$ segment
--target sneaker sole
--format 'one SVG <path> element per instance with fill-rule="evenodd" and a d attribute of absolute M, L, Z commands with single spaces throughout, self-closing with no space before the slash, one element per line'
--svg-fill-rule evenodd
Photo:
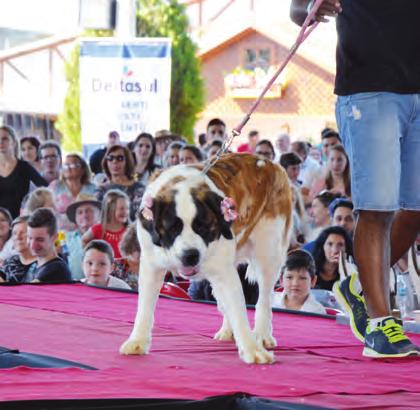
<path fill-rule="evenodd" d="M 409 351 L 404 353 L 392 354 L 386 354 L 380 353 L 370 348 L 366 347 L 365 347 L 362 353 L 364 357 L 375 358 L 401 358 L 408 357 L 412 356 L 413 358 L 415 356 L 420 357 L 420 352 L 416 351 Z"/>
<path fill-rule="evenodd" d="M 339 282 L 338 281 L 334 283 L 333 288 L 333 293 L 337 296 L 339 300 L 341 305 L 344 309 L 348 315 L 350 319 L 350 326 L 353 334 L 357 339 L 363 343 L 365 342 L 365 337 L 359 332 L 355 323 L 354 318 L 353 312 L 351 308 L 346 299 L 342 293 L 339 286 Z"/>

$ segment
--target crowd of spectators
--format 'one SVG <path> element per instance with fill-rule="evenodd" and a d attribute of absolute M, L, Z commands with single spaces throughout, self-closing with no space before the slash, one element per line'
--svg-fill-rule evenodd
<path fill-rule="evenodd" d="M 152 135 L 144 132 L 127 144 L 121 142 L 119 134 L 115 131 L 110 132 L 104 147 L 93 152 L 88 161 L 76 153 L 62 154 L 60 146 L 56 141 L 39 141 L 36 137 L 28 136 L 18 139 L 13 129 L 7 126 L 0 127 L 0 281 L 16 283 L 33 282 L 46 282 L 50 283 L 75 280 L 95 285 L 137 289 L 140 253 L 134 222 L 145 189 L 154 171 L 180 164 L 194 164 L 213 157 L 221 147 L 226 136 L 226 125 L 218 118 L 209 121 L 206 132 L 201 134 L 197 145 L 190 145 L 180 136 L 164 130 Z M 308 141 L 294 138 L 283 130 L 273 142 L 255 130 L 249 132 L 248 141 L 236 147 L 238 152 L 250 152 L 280 164 L 287 174 L 293 191 L 293 230 L 289 256 L 283 268 L 278 286 L 285 290 L 273 303 L 279 307 L 323 313 L 323 307 L 311 297 L 310 288 L 316 288 L 328 292 L 339 277 L 338 267 L 340 255 L 352 256 L 352 237 L 355 221 L 351 193 L 349 162 L 338 133 L 329 127 L 322 131 L 319 146 Z M 210 283 L 192 283 L 189 294 L 194 299 L 212 299 Z M 255 303 L 259 290 L 245 288 L 249 295 L 249 303 Z M 240 265 L 238 270 L 245 287 L 246 266 Z"/>

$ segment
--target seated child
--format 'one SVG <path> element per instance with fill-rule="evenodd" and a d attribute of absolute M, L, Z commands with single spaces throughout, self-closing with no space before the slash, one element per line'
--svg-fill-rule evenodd
<path fill-rule="evenodd" d="M 138 291 L 138 279 L 140 263 L 140 255 L 141 251 L 139 242 L 137 237 L 136 224 L 131 224 L 124 233 L 124 234 L 119 244 L 120 251 L 123 258 L 114 260 L 112 271 L 112 275 L 120 279 L 129 284 L 132 289 Z"/>
<path fill-rule="evenodd" d="M 103 240 L 93 240 L 84 248 L 83 265 L 83 271 L 85 278 L 81 282 L 97 286 L 117 288 L 130 289 L 130 286 L 122 280 L 111 275 L 113 261 L 114 259 L 114 254 L 111 245 Z"/>
<path fill-rule="evenodd" d="M 311 254 L 303 250 L 296 250 L 289 253 L 285 263 L 281 271 L 280 281 L 284 289 L 281 293 L 275 292 L 273 306 L 279 308 L 309 312 L 313 313 L 326 314 L 325 308 L 318 302 L 315 299 L 311 293 L 311 289 L 315 284 L 317 278 L 315 272 L 315 263 Z"/>

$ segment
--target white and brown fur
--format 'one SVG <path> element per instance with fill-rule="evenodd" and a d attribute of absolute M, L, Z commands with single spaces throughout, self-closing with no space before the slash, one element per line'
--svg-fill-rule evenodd
<path fill-rule="evenodd" d="M 204 176 L 201 166 L 176 166 L 165 171 L 148 186 L 145 194 L 153 197 L 153 220 L 148 220 L 140 213 L 138 224 L 138 234 L 142 251 L 139 278 L 139 300 L 136 320 L 130 337 L 121 347 L 120 352 L 124 354 L 147 354 L 150 347 L 155 306 L 166 271 L 182 272 L 188 264 L 198 266 L 194 279 L 208 279 L 211 283 L 218 306 L 224 317 L 222 326 L 214 338 L 220 340 L 235 340 L 242 360 L 248 363 L 272 363 L 275 357 L 266 348 L 277 346 L 272 334 L 272 321 L 271 300 L 273 288 L 278 276 L 288 248 L 291 225 L 292 196 L 287 176 L 279 165 L 249 154 L 226 154 Z M 254 334 L 252 334 L 247 317 L 245 302 L 240 281 L 236 269 L 237 262 L 248 262 L 247 279 L 258 281 L 259 297 L 256 307 Z M 219 204 L 226 196 L 234 199 L 239 216 L 233 224 L 224 220 Z M 193 260 L 188 260 L 191 248 L 199 253 L 194 252 Z"/>

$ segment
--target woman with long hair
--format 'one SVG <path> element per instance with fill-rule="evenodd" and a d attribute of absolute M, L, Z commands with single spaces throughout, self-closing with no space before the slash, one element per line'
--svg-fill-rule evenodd
<path fill-rule="evenodd" d="M 56 206 L 59 229 L 70 231 L 76 229 L 75 224 L 68 220 L 66 213 L 67 207 L 74 203 L 79 194 L 93 195 L 96 191 L 96 187 L 91 181 L 91 173 L 87 162 L 79 154 L 71 153 L 66 156 L 63 163 L 60 178 L 51 182 L 49 187 L 53 194 L 55 206 Z"/>
<path fill-rule="evenodd" d="M 137 180 L 146 186 L 151 175 L 156 169 L 161 167 L 155 164 L 156 146 L 155 140 L 151 134 L 145 132 L 138 135 L 134 142 L 133 147 L 133 151 L 135 158 L 136 165 L 135 166 L 135 175 Z"/>
<path fill-rule="evenodd" d="M 343 196 L 351 197 L 350 170 L 349 159 L 342 144 L 337 144 L 332 147 L 329 150 L 326 167 L 326 174 L 321 178 L 315 181 L 311 189 L 311 195 L 313 197 L 322 190 L 326 189 L 334 193 L 340 194 Z"/>
<path fill-rule="evenodd" d="M 344 228 L 337 226 L 333 226 L 323 230 L 316 240 L 312 253 L 315 261 L 317 279 L 316 288 L 328 290 L 332 290 L 333 285 L 339 278 L 339 260 L 341 252 L 345 252 L 346 256 L 353 256 L 352 244 L 352 240 Z"/>
<path fill-rule="evenodd" d="M 325 229 L 331 225 L 331 217 L 328 208 L 332 201 L 341 196 L 330 191 L 324 190 L 317 194 L 312 201 L 311 206 L 309 210 L 309 214 L 312 226 L 308 233 L 306 240 L 309 242 L 315 240 L 324 228 Z"/>
<path fill-rule="evenodd" d="M 0 127 L 0 206 L 6 208 L 11 214 L 13 219 L 20 215 L 19 214 L 22 199 L 26 196 L 30 189 L 31 183 L 37 186 L 46 186 L 47 182 L 30 164 L 23 160 L 19 159 L 19 142 L 13 128 L 5 125 Z"/>
<path fill-rule="evenodd" d="M 136 181 L 134 175 L 135 168 L 131 152 L 125 147 L 121 145 L 115 145 L 109 148 L 108 148 L 102 162 L 102 167 L 108 179 L 108 183 L 98 187 L 95 193 L 99 201 L 102 201 L 106 192 L 112 189 L 118 189 L 126 193 L 130 200 L 130 219 L 134 221 L 138 207 L 139 208 L 145 187 L 140 181 Z"/>
<path fill-rule="evenodd" d="M 27 136 L 20 139 L 21 159 L 25 160 L 30 164 L 40 173 L 42 168 L 39 159 L 39 148 L 41 144 L 38 138 L 34 136 Z"/>

